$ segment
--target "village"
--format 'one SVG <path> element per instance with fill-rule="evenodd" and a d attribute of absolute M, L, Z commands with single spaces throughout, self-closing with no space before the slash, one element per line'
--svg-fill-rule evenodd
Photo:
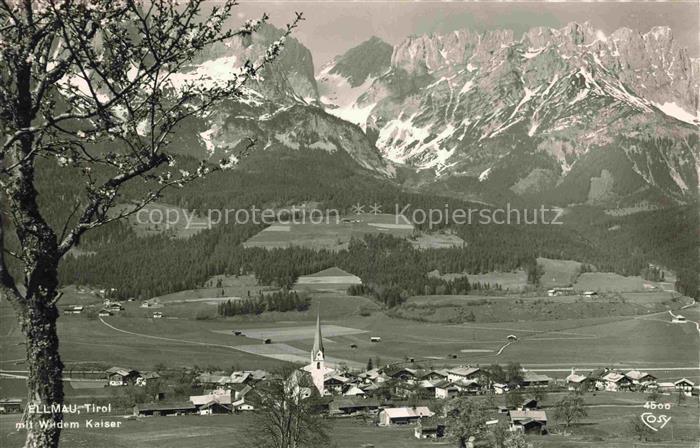
<path fill-rule="evenodd" d="M 545 437 L 562 421 L 556 406 L 542 406 L 542 399 L 547 396 L 583 396 L 595 392 L 613 393 L 640 392 L 646 394 L 652 402 L 665 395 L 679 401 L 689 397 L 697 399 L 698 387 L 685 377 L 672 382 L 658 380 L 653 374 L 637 370 L 622 371 L 608 368 L 600 368 L 590 371 L 580 371 L 573 368 L 565 378 L 556 379 L 541 373 L 523 369 L 519 365 L 489 366 L 468 365 L 440 368 L 425 368 L 412 360 L 364 369 L 354 370 L 327 362 L 321 319 L 318 315 L 308 365 L 298 368 L 285 382 L 298 382 L 300 377 L 307 377 L 309 386 L 300 389 L 300 399 L 314 399 L 314 412 L 329 419 L 358 418 L 371 422 L 378 428 L 407 426 L 416 439 L 442 439 L 450 436 L 450 428 L 442 405 L 452 399 L 465 396 L 486 403 L 487 412 L 486 429 L 499 425 L 510 432 Z M 135 404 L 131 418 L 155 418 L 193 415 L 208 416 L 226 414 L 256 413 L 259 405 L 258 389 L 267 382 L 277 377 L 278 373 L 258 369 L 250 370 L 200 372 L 192 379 L 192 385 L 203 392 L 177 401 L 160 390 L 144 402 Z M 107 388 L 114 389 L 133 387 L 146 389 L 163 378 L 155 371 L 140 372 L 131 368 L 114 366 L 103 372 Z M 22 413 L 24 399 L 0 399 L 0 413 Z"/>

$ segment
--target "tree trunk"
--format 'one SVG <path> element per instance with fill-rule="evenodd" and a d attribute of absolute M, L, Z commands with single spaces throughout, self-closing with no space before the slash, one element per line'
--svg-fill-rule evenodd
<path fill-rule="evenodd" d="M 58 309 L 52 302 L 55 295 L 55 290 L 42 291 L 42 297 L 34 297 L 20 317 L 21 328 L 25 336 L 28 371 L 27 385 L 28 391 L 28 399 L 25 411 L 25 420 L 27 433 L 25 448 L 58 448 L 63 416 L 62 409 L 64 397 L 62 378 L 63 365 L 60 358 L 57 328 Z"/>

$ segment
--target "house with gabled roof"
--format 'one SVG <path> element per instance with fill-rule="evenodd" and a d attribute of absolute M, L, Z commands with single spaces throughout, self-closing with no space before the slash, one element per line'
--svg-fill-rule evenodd
<path fill-rule="evenodd" d="M 408 382 L 414 382 L 418 377 L 418 372 L 416 369 L 406 368 L 399 368 L 399 369 L 389 372 L 390 377 L 396 380 Z"/>
<path fill-rule="evenodd" d="M 419 439 L 428 439 L 426 438 L 434 439 L 443 438 L 446 433 L 446 423 L 443 417 L 434 416 L 432 417 L 424 417 L 419 420 L 414 430 L 414 436 Z"/>
<path fill-rule="evenodd" d="M 610 391 L 614 391 L 629 390 L 632 384 L 632 381 L 622 373 L 614 371 L 610 371 L 602 377 L 602 382 L 603 380 L 605 390 Z"/>
<path fill-rule="evenodd" d="M 449 381 L 469 380 L 476 379 L 482 374 L 481 369 L 477 367 L 472 367 L 466 366 L 464 367 L 458 367 L 450 369 L 447 372 Z"/>
<path fill-rule="evenodd" d="M 132 382 L 136 382 L 141 375 L 137 370 L 119 367 L 114 366 L 106 370 L 108 384 L 111 386 L 124 386 Z"/>
<path fill-rule="evenodd" d="M 455 397 L 459 395 L 461 391 L 459 387 L 453 382 L 446 380 L 444 380 L 435 384 L 435 395 L 434 395 L 436 399 L 447 399 Z"/>
<path fill-rule="evenodd" d="M 181 402 L 177 403 L 160 403 L 140 404 L 134 405 L 134 416 L 156 416 L 179 415 L 195 414 L 197 412 L 197 408 L 190 402 L 184 403 Z"/>
<path fill-rule="evenodd" d="M 633 386 L 639 389 L 645 389 L 652 384 L 656 383 L 656 377 L 651 374 L 637 370 L 631 370 L 624 375 L 631 380 Z"/>
<path fill-rule="evenodd" d="M 512 410 L 508 412 L 508 414 L 510 421 L 511 431 L 521 431 L 527 434 L 547 434 L 547 416 L 545 411 L 539 410 L 526 409 L 524 410 Z"/>
<path fill-rule="evenodd" d="M 230 376 L 230 384 L 245 384 L 252 381 L 252 376 L 250 372 L 240 371 L 233 371 Z"/>
<path fill-rule="evenodd" d="M 160 379 L 160 375 L 156 372 L 150 371 L 152 372 L 147 372 L 140 376 L 136 378 L 135 384 L 139 386 L 145 386 L 147 385 L 149 381 L 154 382 Z"/>
<path fill-rule="evenodd" d="M 325 377 L 323 381 L 324 386 L 325 390 L 331 393 L 341 393 L 345 387 L 345 385 L 350 383 L 350 379 L 349 379 L 342 375 L 336 374 L 330 374 Z"/>
<path fill-rule="evenodd" d="M 358 387 L 357 385 L 351 384 L 345 388 L 344 393 L 343 391 L 343 396 L 364 396 L 366 395 L 365 391 Z"/>
<path fill-rule="evenodd" d="M 423 406 L 419 406 L 415 407 L 385 408 L 379 414 L 379 425 L 384 426 L 408 424 L 414 423 L 425 417 L 431 417 L 435 414 L 427 407 Z"/>
<path fill-rule="evenodd" d="M 422 374 L 419 378 L 421 380 L 425 380 L 433 382 L 446 380 L 448 377 L 448 373 L 447 369 L 442 369 L 440 370 L 430 370 Z"/>
<path fill-rule="evenodd" d="M 549 376 L 530 371 L 525 371 L 522 376 L 521 386 L 527 388 L 547 388 L 552 380 Z"/>
<path fill-rule="evenodd" d="M 329 412 L 332 414 L 346 414 L 369 413 L 376 412 L 380 406 L 379 400 L 368 398 L 349 397 L 347 398 L 334 398 L 332 402 L 329 405 Z"/>
<path fill-rule="evenodd" d="M 201 415 L 207 415 L 227 413 L 231 413 L 233 408 L 232 405 L 232 401 L 231 390 L 218 389 L 209 394 L 193 396 L 189 397 L 190 401 L 197 409 Z"/>
<path fill-rule="evenodd" d="M 695 385 L 694 383 L 686 378 L 683 378 L 673 382 L 675 390 L 683 393 L 687 396 L 691 396 Z"/>
<path fill-rule="evenodd" d="M 20 398 L 2 398 L 0 401 L 0 414 L 19 413 L 23 412 L 23 400 Z"/>
<path fill-rule="evenodd" d="M 567 386 L 568 391 L 582 390 L 586 388 L 589 381 L 588 377 L 584 375 L 577 373 L 573 367 L 571 372 L 565 379 Z"/>

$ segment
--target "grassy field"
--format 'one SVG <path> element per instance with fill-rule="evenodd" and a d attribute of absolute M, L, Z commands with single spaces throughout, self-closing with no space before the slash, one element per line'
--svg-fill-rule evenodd
<path fill-rule="evenodd" d="M 330 216 L 319 223 L 305 222 L 275 225 L 268 227 L 254 236 L 244 243 L 244 247 L 280 248 L 294 246 L 306 247 L 316 249 L 342 250 L 346 248 L 351 238 L 361 238 L 364 234 L 387 233 L 399 237 L 407 237 L 412 235 L 414 231 L 413 227 L 394 215 L 382 214 L 360 214 L 346 217 L 340 217 Z M 317 222 L 321 219 L 316 217 Z"/>
<path fill-rule="evenodd" d="M 466 243 L 461 238 L 456 235 L 446 232 L 425 233 L 422 232 L 408 239 L 416 249 L 433 249 L 457 247 L 463 247 Z"/>
<path fill-rule="evenodd" d="M 92 430 L 80 429 L 67 429 L 63 431 L 62 446 L 74 448 L 190 448 L 194 446 L 205 448 L 247 448 L 251 446 L 250 435 L 255 432 L 255 421 L 253 416 L 248 414 L 233 415 L 161 417 L 142 418 L 129 420 L 116 416 L 107 416 L 103 418 L 122 422 L 121 428 Z M 413 427 L 378 428 L 374 425 L 355 419 L 345 419 L 329 421 L 334 448 L 359 448 L 366 443 L 370 443 L 379 448 L 418 448 L 436 446 L 432 442 L 416 439 L 413 435 Z M 0 445 L 4 448 L 20 448 L 23 443 L 24 432 L 15 430 L 14 425 L 18 416 L 0 415 Z M 75 421 L 83 422 L 83 418 Z"/>
<path fill-rule="evenodd" d="M 593 317 L 643 315 L 662 312 L 671 309 L 677 310 L 688 301 L 679 299 L 677 294 L 666 292 L 648 292 L 644 293 L 625 293 L 603 294 L 590 298 L 574 295 L 554 297 L 524 295 L 520 296 L 512 295 L 503 296 L 451 295 L 416 296 L 409 298 L 406 303 L 390 311 L 393 316 L 419 321 L 456 323 L 472 321 L 480 323 L 487 322 L 507 322 L 520 320 L 537 321 L 559 319 L 577 319 Z"/>
<path fill-rule="evenodd" d="M 669 284 L 664 284 L 655 282 L 647 281 L 638 276 L 625 277 L 614 273 L 605 273 L 597 272 L 595 273 L 584 273 L 579 276 L 573 286 L 576 291 L 602 291 L 629 292 L 652 291 L 662 291 L 666 289 L 674 290 Z"/>
<path fill-rule="evenodd" d="M 609 394 L 585 394 L 588 415 L 571 427 L 564 435 L 551 411 L 551 404 L 559 398 L 559 394 L 551 394 L 542 402 L 549 416 L 551 435 L 527 437 L 539 447 L 556 447 L 579 448 L 596 446 L 617 447 L 696 447 L 699 434 L 697 423 L 700 413 L 696 403 L 685 403 L 679 407 L 670 397 L 663 397 L 658 401 L 672 403 L 671 409 L 663 413 L 671 417 L 669 424 L 657 433 L 653 434 L 647 443 L 636 442 L 629 428 L 631 420 L 639 418 L 645 398 L 642 394 L 627 393 Z M 63 433 L 62 446 L 78 448 L 188 448 L 195 445 L 202 448 L 242 448 L 251 446 L 251 435 L 255 433 L 255 414 L 204 416 L 157 417 L 129 419 L 117 414 L 86 417 L 121 422 L 120 428 L 111 429 L 66 429 Z M 333 448 L 358 448 L 372 446 L 379 448 L 421 448 L 435 446 L 453 446 L 444 441 L 437 443 L 427 440 L 419 440 L 413 437 L 413 426 L 377 427 L 372 421 L 358 418 L 328 419 Z M 0 415 L 0 447 L 19 448 L 23 443 L 24 432 L 14 429 L 19 415 Z M 68 416 L 68 421 L 75 421 L 84 426 L 85 417 Z"/>
<path fill-rule="evenodd" d="M 205 229 L 210 228 L 208 218 L 196 216 L 193 211 L 188 211 L 176 206 L 162 203 L 153 203 L 146 206 L 142 211 L 127 218 L 129 226 L 133 229 L 137 236 L 144 237 L 166 233 L 175 238 L 187 238 Z M 130 210 L 134 207 L 126 204 L 121 204 L 110 210 L 111 214 L 116 215 L 124 211 Z"/>
<path fill-rule="evenodd" d="M 368 358 L 380 358 L 383 363 L 411 358 L 436 365 L 517 361 L 529 366 L 584 366 L 617 365 L 661 368 L 698 365 L 698 333 L 693 324 L 672 324 L 668 312 L 629 316 L 603 316 L 592 318 L 453 324 L 408 321 L 386 316 L 367 298 L 322 294 L 314 298 L 312 309 L 306 312 L 273 313 L 232 319 L 148 318 L 136 302 L 127 303 L 123 314 L 104 319 L 106 323 L 83 315 L 60 317 L 59 324 L 62 357 L 67 364 L 98 362 L 111 365 L 124 365 L 147 371 L 160 362 L 170 367 L 219 365 L 224 368 L 234 365 L 250 368 L 275 369 L 281 361 L 235 348 L 263 343 L 260 339 L 233 335 L 232 331 L 273 327 L 310 327 L 319 305 L 325 325 L 336 325 L 364 332 L 330 337 L 326 346 L 329 356 L 364 364 Z M 24 351 L 16 321 L 9 306 L 4 303 L 0 308 L 0 323 L 4 336 L 0 342 L 1 364 L 20 370 Z M 312 343 L 313 331 L 307 337 L 283 342 L 307 353 Z M 515 334 L 520 339 L 497 355 L 509 334 Z M 381 336 L 381 343 L 370 343 L 369 336 Z M 692 308 L 682 311 L 690 320 L 694 316 Z M 197 303 L 172 306 L 214 307 Z M 472 350 L 491 350 L 491 352 L 476 352 Z"/>
<path fill-rule="evenodd" d="M 558 260 L 543 258 L 537 258 L 537 263 L 544 269 L 544 273 L 541 278 L 540 281 L 542 287 L 564 287 L 571 286 L 576 280 L 580 272 L 581 263 L 570 260 Z"/>

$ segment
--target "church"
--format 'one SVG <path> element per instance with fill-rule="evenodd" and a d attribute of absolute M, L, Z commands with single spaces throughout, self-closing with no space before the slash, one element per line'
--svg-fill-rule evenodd
<path fill-rule="evenodd" d="M 323 345 L 320 318 L 320 311 L 317 317 L 316 328 L 313 347 L 311 353 L 311 363 L 302 369 L 311 375 L 312 382 L 322 397 L 325 393 L 324 381 L 327 374 L 333 372 L 333 369 L 326 367 L 325 362 L 325 353 Z"/>

